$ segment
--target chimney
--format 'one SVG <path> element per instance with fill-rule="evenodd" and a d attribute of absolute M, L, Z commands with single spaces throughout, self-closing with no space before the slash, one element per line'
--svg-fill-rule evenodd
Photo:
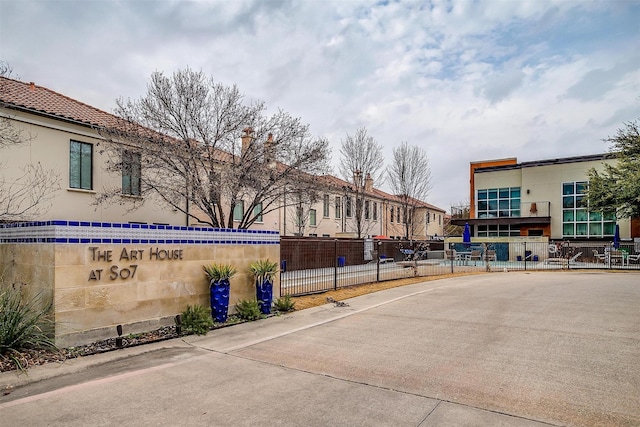
<path fill-rule="evenodd" d="M 35 91 L 35 86 L 34 82 L 30 82 L 29 84 L 29 88 L 31 91 Z"/>
<path fill-rule="evenodd" d="M 373 189 L 373 180 L 368 172 L 365 179 L 364 188 L 364 190 L 367 192 L 371 192 Z"/>
<path fill-rule="evenodd" d="M 242 156 L 247 151 L 251 144 L 253 137 L 254 130 L 250 127 L 248 127 L 243 129 L 243 134 L 241 138 L 242 142 L 241 153 Z"/>

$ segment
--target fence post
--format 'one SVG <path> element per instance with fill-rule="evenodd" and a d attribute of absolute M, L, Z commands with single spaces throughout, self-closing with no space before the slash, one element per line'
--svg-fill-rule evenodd
<path fill-rule="evenodd" d="M 380 280 L 380 250 L 382 242 L 378 240 L 377 245 L 377 249 L 375 252 L 377 258 L 376 263 L 377 261 L 376 272 L 376 281 L 379 282 Z"/>
<path fill-rule="evenodd" d="M 453 248 L 452 250 L 451 245 L 450 243 L 451 263 L 451 272 L 453 275 L 454 271 L 454 260 L 455 256 L 453 256 Z M 446 255 L 446 252 L 445 253 Z"/>
<path fill-rule="evenodd" d="M 527 268 L 527 255 L 526 257 L 527 251 L 527 244 L 525 240 L 524 245 L 524 252 L 522 256 L 523 256 L 524 260 L 524 269 L 526 272 Z"/>
<path fill-rule="evenodd" d="M 337 290 L 337 282 L 338 266 L 337 251 L 337 247 L 338 239 L 335 239 L 334 242 L 334 290 Z"/>

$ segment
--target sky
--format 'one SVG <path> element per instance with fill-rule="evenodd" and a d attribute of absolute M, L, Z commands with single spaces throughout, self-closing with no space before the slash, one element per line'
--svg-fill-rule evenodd
<path fill-rule="evenodd" d="M 358 0 L 108 1 L 99 0 L 71 1 L 0 0 L 0 59 L 10 63 L 17 79 L 43 86 L 111 113 L 118 98 L 141 98 L 154 71 L 170 74 L 185 67 L 201 70 L 226 86 L 236 84 L 245 97 L 264 101 L 273 111 L 279 108 L 309 124 L 312 133 L 330 140 L 333 165 L 338 165 L 340 143 L 362 126 L 382 145 L 386 168 L 396 147 L 405 141 L 426 151 L 430 162 L 432 189 L 426 201 L 446 210 L 469 201 L 469 162 L 483 160 L 516 157 L 518 162 L 603 153 L 610 148 L 602 139 L 612 135 L 627 122 L 640 118 L 640 0 L 576 1 L 521 0 L 373 1 Z M 389 192 L 388 184 L 377 181 L 375 185 Z"/>

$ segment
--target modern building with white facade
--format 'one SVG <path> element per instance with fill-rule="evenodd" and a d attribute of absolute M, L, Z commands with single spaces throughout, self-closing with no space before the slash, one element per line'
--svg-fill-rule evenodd
<path fill-rule="evenodd" d="M 470 224 L 473 237 L 544 236 L 554 240 L 611 241 L 618 224 L 622 240 L 640 236 L 640 219 L 617 219 L 615 212 L 605 213 L 590 211 L 587 204 L 588 173 L 590 169 L 602 170 L 605 163 L 614 164 L 616 160 L 610 154 L 591 155 L 542 160 L 518 163 L 516 158 L 471 162 L 470 167 L 470 219 L 453 219 L 452 223 L 459 225 Z"/>

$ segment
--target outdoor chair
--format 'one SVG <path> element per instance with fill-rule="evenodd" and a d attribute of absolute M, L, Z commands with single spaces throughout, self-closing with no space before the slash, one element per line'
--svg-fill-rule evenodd
<path fill-rule="evenodd" d="M 583 252 L 579 252 L 568 258 L 547 258 L 544 262 L 544 264 L 548 264 L 559 263 L 566 265 L 572 265 L 576 263 L 577 258 L 581 256 Z"/>
<path fill-rule="evenodd" d="M 640 258 L 640 253 L 636 254 L 627 256 L 627 263 L 632 262 L 636 263 L 639 262 Z"/>
<path fill-rule="evenodd" d="M 477 250 L 475 249 L 471 251 L 471 254 L 467 255 L 466 261 L 481 261 L 482 259 L 482 254 L 481 250 Z"/>
<path fill-rule="evenodd" d="M 445 256 L 447 260 L 456 260 L 456 250 L 454 249 L 446 249 L 445 252 Z"/>
<path fill-rule="evenodd" d="M 602 262 L 604 263 L 606 259 L 606 255 L 604 254 L 600 254 L 596 249 L 592 250 L 594 256 L 597 260 L 598 262 Z"/>
<path fill-rule="evenodd" d="M 494 250 L 487 250 L 486 253 L 486 260 L 489 261 L 497 261 L 496 251 Z"/>

